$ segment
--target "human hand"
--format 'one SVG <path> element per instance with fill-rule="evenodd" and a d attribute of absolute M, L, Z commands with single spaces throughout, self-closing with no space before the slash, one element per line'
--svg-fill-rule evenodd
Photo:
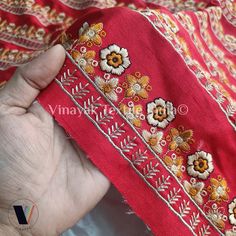
<path fill-rule="evenodd" d="M 29 231 L 21 232 L 21 235 L 52 236 L 59 234 L 74 224 L 93 208 L 104 195 L 107 191 L 109 187 L 109 182 L 91 163 L 84 154 L 66 135 L 64 131 L 42 107 L 37 103 L 33 103 L 39 92 L 47 86 L 57 74 L 63 64 L 65 57 L 65 51 L 59 44 L 44 54 L 27 64 L 18 69 L 11 80 L 6 85 L 4 89 L 0 90 L 0 153 L 0 232 L 12 232 L 5 235 L 18 235 L 17 231 L 10 225 L 8 217 L 8 210 L 12 202 L 21 199 L 29 199 L 37 205 L 39 217 L 35 225 Z"/>

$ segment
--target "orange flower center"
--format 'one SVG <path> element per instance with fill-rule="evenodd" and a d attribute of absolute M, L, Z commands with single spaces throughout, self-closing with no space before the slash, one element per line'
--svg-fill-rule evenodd
<path fill-rule="evenodd" d="M 236 220 L 236 206 L 233 210 L 234 217 Z"/>
<path fill-rule="evenodd" d="M 103 89 L 104 93 L 110 93 L 113 89 L 111 85 L 107 83 L 105 85 L 104 83 Z"/>
<path fill-rule="evenodd" d="M 202 173 L 203 173 L 209 168 L 208 163 L 208 161 L 207 160 L 202 158 L 198 158 L 198 160 L 195 160 L 194 163 L 194 169 L 199 172 Z"/>
<path fill-rule="evenodd" d="M 153 111 L 153 117 L 154 119 L 159 121 L 160 122 L 167 118 L 168 114 L 167 116 L 167 109 L 162 106 L 158 106 L 154 108 Z"/>
<path fill-rule="evenodd" d="M 117 68 L 121 65 L 123 64 L 122 55 L 120 54 L 118 54 L 114 52 L 110 53 L 112 54 L 107 55 L 107 57 L 108 65 L 113 66 L 111 67 Z"/>
<path fill-rule="evenodd" d="M 192 187 L 191 187 L 189 191 L 189 194 L 193 197 L 197 195 L 198 191 L 196 188 Z"/>
<path fill-rule="evenodd" d="M 148 142 L 149 145 L 151 146 L 155 146 L 156 145 L 158 141 L 156 137 L 151 137 Z"/>

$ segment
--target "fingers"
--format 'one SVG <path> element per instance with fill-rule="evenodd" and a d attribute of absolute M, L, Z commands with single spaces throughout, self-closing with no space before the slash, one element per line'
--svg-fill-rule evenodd
<path fill-rule="evenodd" d="M 9 110 L 16 114 L 24 114 L 38 95 L 40 91 L 48 86 L 58 73 L 64 62 L 65 58 L 65 51 L 61 45 L 56 45 L 43 54 L 38 57 L 31 62 L 17 69 L 14 75 L 6 85 L 4 89 L 0 91 L 0 109 Z"/>

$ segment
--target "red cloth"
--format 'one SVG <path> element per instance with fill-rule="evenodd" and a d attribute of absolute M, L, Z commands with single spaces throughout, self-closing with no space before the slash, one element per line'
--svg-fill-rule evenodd
<path fill-rule="evenodd" d="M 236 235 L 236 191 L 235 172 L 236 104 L 235 31 L 234 4 L 229 1 L 190 5 L 189 10 L 183 11 L 188 5 L 183 3 L 169 5 L 169 10 L 153 3 L 148 5 L 150 9 L 145 9 L 145 3 L 141 1 L 133 2 L 128 1 L 120 6 L 129 5 L 130 9 L 126 7 L 119 7 L 101 10 L 93 8 L 81 11 L 76 22 L 71 26 L 64 26 L 67 30 L 61 37 L 61 41 L 67 50 L 67 57 L 63 67 L 53 83 L 37 98 L 42 105 L 83 149 L 92 161 L 112 182 L 122 194 L 136 213 L 152 230 L 155 235 Z M 69 15 L 75 20 L 75 14 L 72 10 Z M 208 7 L 201 11 L 195 11 L 203 7 Z M 63 5 L 63 11 L 70 11 Z M 61 3 L 56 4 L 59 10 Z M 60 29 L 56 37 L 60 37 Z"/>

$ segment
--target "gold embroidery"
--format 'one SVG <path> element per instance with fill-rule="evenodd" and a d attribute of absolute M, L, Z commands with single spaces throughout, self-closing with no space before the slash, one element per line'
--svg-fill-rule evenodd
<path fill-rule="evenodd" d="M 37 28 L 33 26 L 30 26 L 26 24 L 24 25 L 18 26 L 14 23 L 9 22 L 0 18 L 0 38 L 5 41 L 10 42 L 9 41 L 22 46 L 33 49 L 37 50 L 44 49 L 48 48 L 50 39 L 51 38 L 51 34 L 46 34 L 45 30 L 42 28 Z"/>

